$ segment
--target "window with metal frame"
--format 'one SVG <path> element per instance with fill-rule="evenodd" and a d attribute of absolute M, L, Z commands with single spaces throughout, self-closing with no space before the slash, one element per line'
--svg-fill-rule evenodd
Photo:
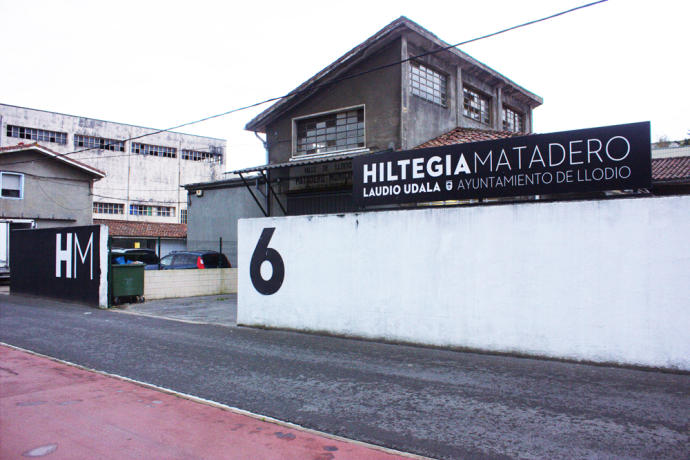
<path fill-rule="evenodd" d="M 174 217 L 175 215 L 175 207 L 157 206 L 155 207 L 154 208 L 154 215 L 158 216 L 167 217 Z"/>
<path fill-rule="evenodd" d="M 183 160 L 202 161 L 206 161 L 213 162 L 222 163 L 222 154 L 217 154 L 217 153 L 197 151 L 193 150 L 183 149 L 181 152 L 181 157 Z"/>
<path fill-rule="evenodd" d="M 131 143 L 131 152 L 133 153 L 156 156 L 170 158 L 177 158 L 177 149 L 173 147 L 146 144 L 138 143 Z"/>
<path fill-rule="evenodd" d="M 503 128 L 505 131 L 518 132 L 524 132 L 524 118 L 522 114 L 508 107 L 503 106 Z"/>
<path fill-rule="evenodd" d="M 93 202 L 93 212 L 97 214 L 124 214 L 124 204 L 120 203 L 98 202 Z"/>
<path fill-rule="evenodd" d="M 67 142 L 67 133 L 63 132 L 58 132 L 34 128 L 22 127 L 21 126 L 7 125 L 6 133 L 8 137 L 12 137 L 33 140 L 41 142 L 50 142 L 65 145 Z"/>
<path fill-rule="evenodd" d="M 0 172 L 0 197 L 5 198 L 22 199 L 23 195 L 24 175 L 19 173 L 7 172 Z"/>
<path fill-rule="evenodd" d="M 464 86 L 463 91 L 464 102 L 463 103 L 463 114 L 467 117 L 485 124 L 491 124 L 491 117 L 490 112 L 491 102 L 490 98 L 475 90 Z"/>
<path fill-rule="evenodd" d="M 356 149 L 365 147 L 365 137 L 364 108 L 358 108 L 301 119 L 296 121 L 296 156 L 318 154 Z"/>
<path fill-rule="evenodd" d="M 412 94 L 439 105 L 447 107 L 447 77 L 425 65 L 413 61 L 410 64 L 410 89 Z"/>
<path fill-rule="evenodd" d="M 131 204 L 129 213 L 130 215 L 149 216 L 171 217 L 175 217 L 175 207 L 159 206 L 141 205 L 135 204 Z"/>
<path fill-rule="evenodd" d="M 78 148 L 82 147 L 86 148 L 106 150 L 124 152 L 124 142 L 112 139 L 75 134 L 74 137 L 74 146 Z"/>
<path fill-rule="evenodd" d="M 185 224 L 187 224 L 187 209 L 181 209 L 180 212 L 180 223 Z"/>

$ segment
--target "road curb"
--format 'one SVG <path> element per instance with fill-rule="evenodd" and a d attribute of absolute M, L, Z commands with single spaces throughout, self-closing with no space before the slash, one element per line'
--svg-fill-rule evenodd
<path fill-rule="evenodd" d="M 0 345 L 15 350 L 43 358 L 89 372 L 96 373 L 108 377 L 135 384 L 139 386 L 189 400 L 198 403 L 228 411 L 240 415 L 247 416 L 259 421 L 297 430 L 314 435 L 341 442 L 355 445 L 385 453 L 418 460 L 430 460 L 431 458 L 388 448 L 323 432 L 271 417 L 253 413 L 245 410 L 170 389 L 119 375 L 93 369 L 74 363 L 0 341 Z"/>

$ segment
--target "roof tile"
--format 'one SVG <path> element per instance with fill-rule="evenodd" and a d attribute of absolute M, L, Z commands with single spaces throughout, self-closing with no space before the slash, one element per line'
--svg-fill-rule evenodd
<path fill-rule="evenodd" d="M 139 237 L 184 238 L 187 236 L 187 224 L 159 223 L 126 221 L 103 219 L 93 219 L 95 226 L 100 224 L 109 226 L 109 232 L 110 236 Z"/>
<path fill-rule="evenodd" d="M 678 157 L 652 159 L 652 177 L 654 181 L 685 180 L 690 180 L 690 156 Z"/>
<path fill-rule="evenodd" d="M 504 131 L 488 130 L 473 128 L 458 127 L 437 137 L 417 146 L 416 148 L 421 148 L 434 147 L 466 143 L 500 139 L 509 137 L 524 136 L 528 134 L 523 133 Z"/>

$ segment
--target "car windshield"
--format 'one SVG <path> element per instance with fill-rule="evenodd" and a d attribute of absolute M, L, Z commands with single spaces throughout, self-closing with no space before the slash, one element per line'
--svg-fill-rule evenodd
<path fill-rule="evenodd" d="M 160 265 L 163 266 L 170 266 L 172 262 L 173 257 L 172 255 L 168 255 L 160 259 Z"/>

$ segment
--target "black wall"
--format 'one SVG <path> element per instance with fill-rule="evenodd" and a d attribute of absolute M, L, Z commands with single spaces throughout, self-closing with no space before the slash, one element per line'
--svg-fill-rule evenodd
<path fill-rule="evenodd" d="M 10 242 L 11 280 L 10 288 L 12 293 L 22 293 L 76 301 L 98 306 L 101 276 L 100 251 L 107 251 L 107 247 L 100 248 L 100 226 L 82 226 L 27 230 L 11 230 Z M 60 247 L 58 253 L 57 234 L 60 234 Z M 71 245 L 66 245 L 71 238 Z"/>

